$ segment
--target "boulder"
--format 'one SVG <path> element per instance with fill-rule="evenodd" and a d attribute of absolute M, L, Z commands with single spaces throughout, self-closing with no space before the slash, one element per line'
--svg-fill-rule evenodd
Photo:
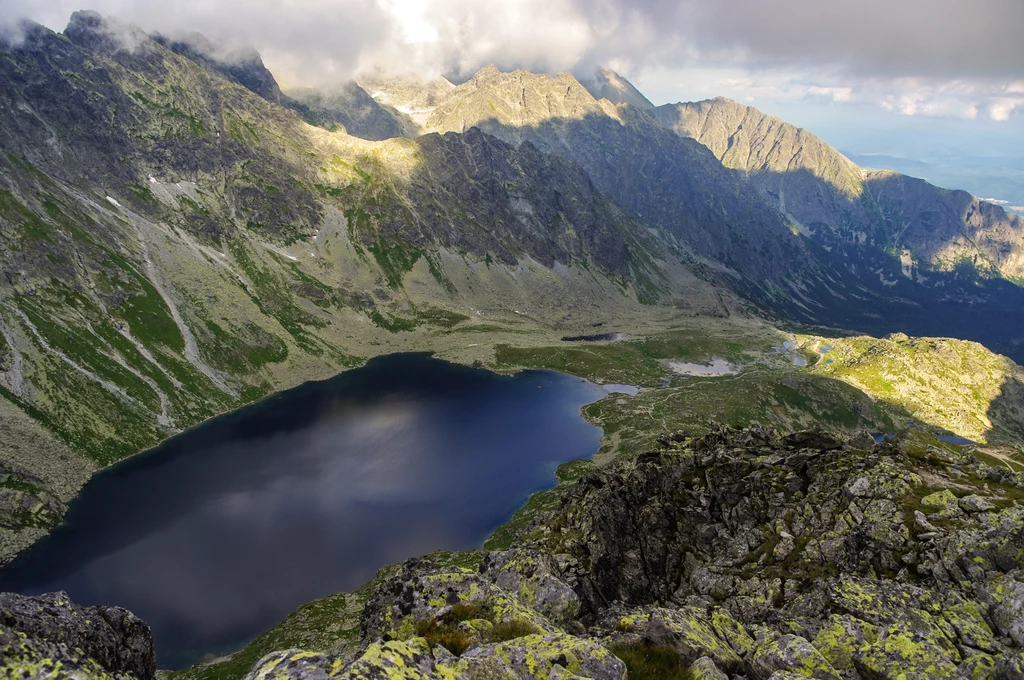
<path fill-rule="evenodd" d="M 9 677 L 24 677 L 24 671 L 39 677 L 48 677 L 51 673 L 78 671 L 85 677 L 100 677 L 107 674 L 133 677 L 137 680 L 150 680 L 155 677 L 156 665 L 152 637 L 148 625 L 125 609 L 107 606 L 81 607 L 72 603 L 65 592 L 56 592 L 34 597 L 25 597 L 11 593 L 0 593 L 0 677 L 5 670 L 14 674 Z"/>

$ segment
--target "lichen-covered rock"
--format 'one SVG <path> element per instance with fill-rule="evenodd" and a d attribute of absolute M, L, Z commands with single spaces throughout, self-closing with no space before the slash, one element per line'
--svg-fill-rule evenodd
<path fill-rule="evenodd" d="M 292 680 L 323 680 L 340 677 L 333 667 L 334 660 L 326 655 L 295 650 L 282 650 L 270 654 L 259 660 L 253 668 L 246 676 L 245 680 L 265 680 L 269 678 L 288 678 Z"/>
<path fill-rule="evenodd" d="M 111 674 L 92 659 L 85 656 L 73 648 L 69 648 L 44 640 L 29 639 L 24 633 L 0 627 L 0 677 L 9 678 L 56 678 L 62 675 L 82 680 L 105 680 L 117 677 L 127 677 L 127 674 Z"/>
<path fill-rule="evenodd" d="M 355 680 L 426 680 L 437 676 L 438 670 L 429 646 L 423 638 L 418 638 L 408 641 L 393 641 L 371 645 L 358 659 L 344 666 L 339 659 L 326 655 L 296 650 L 289 650 L 273 653 L 261 659 L 247 676 L 245 680 L 266 680 L 274 678 L 286 678 L 290 680 L 321 680 L 332 679 Z"/>
<path fill-rule="evenodd" d="M 1024 653 L 1018 651 L 1017 653 L 1004 655 L 996 661 L 996 667 L 994 676 L 996 680 L 1019 680 L 1024 677 Z"/>
<path fill-rule="evenodd" d="M 690 680 L 728 680 L 728 676 L 716 666 L 715 662 L 709 657 L 701 657 L 691 664 L 689 670 Z"/>
<path fill-rule="evenodd" d="M 518 550 L 488 553 L 480 568 L 482 574 L 500 588 L 515 595 L 523 604 L 536 610 L 552 621 L 565 625 L 575 621 L 579 616 L 581 607 L 579 597 L 573 589 L 561 579 L 557 557 L 541 551 Z"/>
<path fill-rule="evenodd" d="M 943 490 L 928 495 L 921 499 L 921 505 L 929 512 L 936 513 L 940 516 L 949 517 L 955 516 L 961 514 L 959 503 L 957 497 L 948 489 Z"/>
<path fill-rule="evenodd" d="M 347 664 L 329 655 L 293 650 L 272 653 L 260 660 L 247 676 L 245 680 L 424 680 L 442 678 L 449 680 L 540 680 L 582 678 L 594 680 L 623 680 L 626 672 L 625 665 L 599 643 L 564 634 L 526 636 L 506 642 L 476 645 L 457 656 L 438 646 L 432 648 L 424 638 L 413 638 L 409 640 L 380 642 L 369 645 L 358 658 Z"/>
<path fill-rule="evenodd" d="M 918 634 L 900 627 L 890 627 L 882 630 L 878 641 L 857 651 L 854 657 L 855 669 L 867 680 L 922 680 L 938 678 L 955 678 L 957 673 L 957 667 L 944 650 L 936 645 L 930 637 Z"/>
<path fill-rule="evenodd" d="M 959 499 L 958 502 L 959 507 L 966 512 L 974 513 L 987 512 L 995 508 L 993 503 L 977 495 L 973 494 Z"/>
<path fill-rule="evenodd" d="M 692 607 L 680 608 L 652 608 L 646 614 L 646 623 L 640 627 L 645 639 L 654 646 L 669 647 L 675 649 L 684 663 L 692 664 L 702 657 L 709 657 L 721 668 L 728 671 L 736 671 L 742 667 L 741 659 L 728 642 L 718 636 L 706 610 Z"/>
<path fill-rule="evenodd" d="M 984 599 L 990 604 L 989 615 L 1001 634 L 1008 636 L 1019 646 L 1024 646 L 1024 583 L 1011 573 L 994 579 L 982 589 L 981 593 Z"/>
<path fill-rule="evenodd" d="M 626 673 L 626 666 L 608 650 L 594 641 L 563 634 L 548 635 L 533 635 L 498 644 L 474 647 L 463 654 L 460 662 L 451 668 L 458 678 L 462 669 L 470 669 L 474 664 L 484 660 L 500 660 L 522 680 L 547 680 L 553 671 L 559 667 L 577 676 L 599 680 L 624 680 Z"/>
<path fill-rule="evenodd" d="M 59 592 L 33 597 L 25 597 L 10 593 L 0 593 L 0 669 L 11 672 L 13 677 L 51 677 L 46 669 L 73 669 L 84 677 L 132 677 L 138 680 L 149 680 L 154 677 L 156 668 L 152 638 L 149 627 L 129 611 L 115 607 L 81 607 L 72 603 L 66 593 Z"/>
<path fill-rule="evenodd" d="M 835 669 L 842 671 L 854 669 L 853 659 L 855 652 L 867 645 L 872 644 L 877 640 L 877 630 L 875 626 L 848 615 L 841 615 L 833 614 L 826 625 L 819 630 L 813 642 L 814 647 L 824 656 Z"/>
<path fill-rule="evenodd" d="M 865 430 L 859 430 L 852 435 L 847 443 L 851 449 L 862 451 L 869 451 L 875 446 L 875 440 L 871 433 Z"/>
<path fill-rule="evenodd" d="M 840 676 L 835 669 L 809 641 L 797 635 L 784 635 L 777 639 L 760 640 L 750 663 L 760 677 L 767 678 L 779 671 L 786 671 L 802 677 L 816 678 L 822 680 L 840 680 Z"/>
<path fill-rule="evenodd" d="M 361 626 L 364 639 L 405 640 L 415 637 L 418 624 L 443 617 L 456 607 L 471 608 L 484 612 L 491 623 L 527 622 L 536 630 L 550 633 L 558 630 L 541 613 L 520 601 L 516 596 L 499 587 L 479 573 L 464 569 L 458 570 L 438 567 L 427 560 L 410 560 L 404 564 L 401 572 L 378 587 L 364 609 L 361 619 Z M 484 629 L 478 625 L 473 632 L 478 633 Z"/>
<path fill-rule="evenodd" d="M 996 676 L 996 659 L 989 654 L 981 653 L 974 653 L 963 661 L 957 668 L 958 677 L 968 680 L 987 680 Z"/>

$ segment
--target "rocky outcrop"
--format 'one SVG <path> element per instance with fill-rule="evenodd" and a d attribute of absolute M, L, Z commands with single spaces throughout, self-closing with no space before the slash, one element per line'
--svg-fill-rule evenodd
<path fill-rule="evenodd" d="M 526 531 L 509 551 L 488 553 L 476 569 L 444 567 L 426 560 L 411 560 L 379 580 L 362 616 L 363 651 L 352 659 L 291 650 L 268 655 L 248 677 L 560 678 L 573 676 L 590 678 L 675 677 L 674 673 L 715 680 L 978 678 L 1021 678 L 1024 668 L 1024 477 L 979 464 L 972 456 L 917 435 L 877 444 L 862 435 L 847 441 L 818 430 L 783 437 L 764 427 L 691 438 L 681 434 L 664 437 L 661 449 L 586 475 L 550 515 Z"/>
<path fill-rule="evenodd" d="M 116 607 L 80 607 L 70 602 L 66 593 L 60 592 L 34 597 L 24 597 L 9 593 L 0 593 L 0 677 L 19 677 L 130 678 L 137 680 L 150 680 L 155 677 L 156 668 L 152 638 L 149 627 L 129 611 Z"/>

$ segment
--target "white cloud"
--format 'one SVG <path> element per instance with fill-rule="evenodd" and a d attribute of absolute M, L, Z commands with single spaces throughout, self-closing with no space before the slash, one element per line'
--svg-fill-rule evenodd
<path fill-rule="evenodd" d="M 375 68 L 428 75 L 452 72 L 466 76 L 487 63 L 552 72 L 569 69 L 582 75 L 595 66 L 610 65 L 643 86 L 645 81 L 675 82 L 674 91 L 765 102 L 821 100 L 837 105 L 872 105 L 904 115 L 1012 120 L 1024 97 L 1018 66 L 1024 62 L 1024 42 L 1015 36 L 1024 21 L 1024 1 L 988 0 L 980 5 L 954 0 L 866 0 L 854 4 L 811 0 L 729 0 L 424 0 L 203 0 L 0 0 L 0 19 L 24 15 L 61 31 L 71 12 L 88 3 L 99 12 L 172 35 L 198 31 L 215 40 L 252 44 L 284 85 L 323 85 Z"/>
<path fill-rule="evenodd" d="M 851 102 L 853 99 L 853 87 L 834 87 L 812 86 L 807 88 L 808 95 L 825 97 L 834 102 Z"/>
<path fill-rule="evenodd" d="M 989 115 L 992 120 L 1004 122 L 1009 120 L 1012 113 L 1018 108 L 1024 108 L 1024 97 L 1014 99 L 1004 98 L 1000 98 L 993 101 L 989 106 Z"/>

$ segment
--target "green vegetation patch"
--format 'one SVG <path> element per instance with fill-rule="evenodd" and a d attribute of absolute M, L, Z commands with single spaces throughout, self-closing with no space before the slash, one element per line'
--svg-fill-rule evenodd
<path fill-rule="evenodd" d="M 416 318 L 422 323 L 447 329 L 451 329 L 461 323 L 470 319 L 469 316 L 452 311 L 438 308 L 431 308 L 417 311 Z"/>
<path fill-rule="evenodd" d="M 20 231 L 20 239 L 22 247 L 31 241 L 42 241 L 51 244 L 55 243 L 52 227 L 38 217 L 23 203 L 9 191 L 0 189 L 0 216 L 5 223 L 5 229 L 12 227 Z"/>
<path fill-rule="evenodd" d="M 259 636 L 244 648 L 218 663 L 197 665 L 188 670 L 168 673 L 170 680 L 237 680 L 245 676 L 259 659 L 269 653 L 283 649 L 295 648 L 326 653 L 335 653 L 357 650 L 360 638 L 359 618 L 370 592 L 368 584 L 355 593 L 338 593 L 315 601 L 300 608 L 275 627 Z"/>
<path fill-rule="evenodd" d="M 863 428 L 873 431 L 896 432 L 907 419 L 906 413 L 899 406 L 873 400 L 855 387 L 840 381 L 798 371 L 748 370 L 734 376 L 707 378 L 694 377 L 676 378 L 671 387 L 643 391 L 635 397 L 613 395 L 586 407 L 584 411 L 587 419 L 604 428 L 601 454 L 629 455 L 643 452 L 655 446 L 657 435 L 665 431 L 682 430 L 695 435 L 707 433 L 721 426 L 744 427 L 757 423 L 771 426 L 783 431 L 797 431 L 819 425 L 831 430 L 844 431 Z"/>
<path fill-rule="evenodd" d="M 310 354 L 318 356 L 323 355 L 324 349 L 304 326 L 323 327 L 324 322 L 303 309 L 296 304 L 291 288 L 279 275 L 256 261 L 242 242 L 237 239 L 231 243 L 231 250 L 236 261 L 255 287 L 255 293 L 248 291 L 250 298 L 265 315 L 275 318 L 293 338 L 300 348 Z"/>
<path fill-rule="evenodd" d="M 411 249 L 398 244 L 388 243 L 381 240 L 367 247 L 381 269 L 391 289 L 397 290 L 402 287 L 404 275 L 412 270 L 419 258 L 424 255 L 424 251 L 417 249 Z"/>
<path fill-rule="evenodd" d="M 386 315 L 375 309 L 368 312 L 368 316 L 375 325 L 386 330 L 391 333 L 408 332 L 415 330 L 420 325 L 415 319 L 409 319 L 397 316 Z"/>
<path fill-rule="evenodd" d="M 673 648 L 666 646 L 658 646 L 641 643 L 621 643 L 609 647 L 613 654 L 625 663 L 630 680 L 687 680 L 690 676 L 684 663 L 680 656 Z"/>
<path fill-rule="evenodd" d="M 417 636 L 425 638 L 431 646 L 440 645 L 457 656 L 462 654 L 473 642 L 472 635 L 459 628 L 459 624 L 465 621 L 480 619 L 491 619 L 492 611 L 484 605 L 459 603 L 451 607 L 446 613 L 439 617 L 427 619 L 417 622 L 415 629 Z"/>
<path fill-rule="evenodd" d="M 227 330 L 212 320 L 206 320 L 205 324 L 209 334 L 205 336 L 202 344 L 204 356 L 217 368 L 235 375 L 243 375 L 251 373 L 268 364 L 284 362 L 288 356 L 288 346 L 283 340 L 252 322 L 246 322 L 243 328 Z"/>
<path fill-rule="evenodd" d="M 164 300 L 148 280 L 140 277 L 139 282 L 145 292 L 130 297 L 123 303 L 118 311 L 120 315 L 128 324 L 133 335 L 147 346 L 160 345 L 168 347 L 177 352 L 184 351 L 184 339 Z"/>
<path fill-rule="evenodd" d="M 494 624 L 486 636 L 490 642 L 503 642 L 531 635 L 538 634 L 538 629 L 534 624 L 527 620 L 523 619 L 514 619 L 504 622 L 498 622 Z"/>
<path fill-rule="evenodd" d="M 504 370 L 513 370 L 517 368 L 542 368 L 564 372 L 594 381 L 649 386 L 660 386 L 671 373 L 663 362 L 668 359 L 702 362 L 708 362 L 715 357 L 721 357 L 740 364 L 768 345 L 764 335 L 745 336 L 739 333 L 731 337 L 711 336 L 705 329 L 686 329 L 666 332 L 642 339 L 620 342 L 598 343 L 573 343 L 560 346 L 519 348 L 508 345 L 497 345 L 495 352 L 495 367 Z"/>
<path fill-rule="evenodd" d="M 159 205 L 159 201 L 148 186 L 140 183 L 131 183 L 128 187 L 134 196 L 141 202 L 152 207 L 155 207 Z"/>

